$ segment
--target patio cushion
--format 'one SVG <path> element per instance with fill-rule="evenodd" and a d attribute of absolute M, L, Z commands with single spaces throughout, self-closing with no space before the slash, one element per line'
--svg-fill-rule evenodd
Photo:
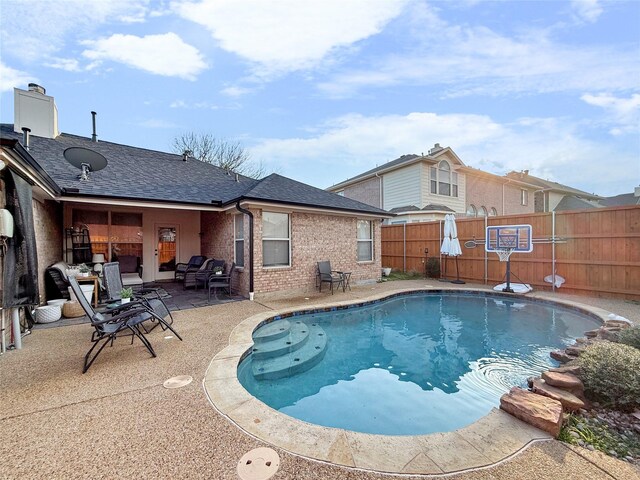
<path fill-rule="evenodd" d="M 123 286 L 127 287 L 134 286 L 139 286 L 143 284 L 143 282 L 140 276 L 136 273 L 123 273 L 121 274 Z"/>

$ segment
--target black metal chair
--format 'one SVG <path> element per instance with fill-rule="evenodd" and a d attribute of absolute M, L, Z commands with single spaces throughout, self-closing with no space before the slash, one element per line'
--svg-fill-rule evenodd
<path fill-rule="evenodd" d="M 185 274 L 186 272 L 199 270 L 203 263 L 206 261 L 207 257 L 200 255 L 195 255 L 190 258 L 189 263 L 179 263 L 175 265 L 174 280 L 184 280 Z"/>
<path fill-rule="evenodd" d="M 322 261 L 317 263 L 318 267 L 316 282 L 320 292 L 322 291 L 322 283 L 330 283 L 331 293 L 333 294 L 334 283 L 339 289 L 341 285 L 344 285 L 344 276 L 341 271 L 336 271 L 331 269 L 331 265 L 329 261 Z"/>
<path fill-rule="evenodd" d="M 85 297 L 76 279 L 69 276 L 69 283 L 80 304 L 87 315 L 94 329 L 91 340 L 93 344 L 85 356 L 84 360 L 83 373 L 87 371 L 108 343 L 113 343 L 119 333 L 126 331 L 131 332 L 133 342 L 134 336 L 140 339 L 140 340 L 152 356 L 156 357 L 155 351 L 140 329 L 140 325 L 144 322 L 155 316 L 149 309 L 143 307 L 133 308 L 121 311 L 117 313 L 106 311 L 107 317 L 103 314 L 95 311 Z M 99 344 L 100 346 L 93 356 L 91 356 L 94 350 Z"/>
<path fill-rule="evenodd" d="M 194 280 L 196 289 L 200 287 L 207 288 L 208 286 L 209 278 L 213 275 L 216 268 L 222 268 L 223 273 L 226 268 L 226 262 L 223 260 L 210 259 L 205 263 L 206 267 L 201 269 L 194 274 Z"/>
<path fill-rule="evenodd" d="M 233 262 L 231 267 L 228 272 L 224 272 L 221 274 L 211 274 L 207 280 L 208 296 L 208 303 L 211 299 L 211 291 L 214 290 L 214 297 L 217 298 L 217 290 L 221 288 L 226 289 L 230 297 L 232 293 L 232 276 L 234 272 L 237 264 Z"/>
<path fill-rule="evenodd" d="M 136 291 L 131 302 L 113 307 L 112 311 L 125 310 L 123 309 L 142 307 L 148 309 L 153 312 L 154 316 L 160 319 L 159 322 L 163 329 L 168 328 L 181 340 L 180 335 L 170 326 L 173 322 L 173 318 L 169 309 L 159 294 L 159 289 L 149 288 L 144 288 Z M 107 302 L 115 302 L 121 300 L 121 293 L 123 286 L 118 262 L 108 262 L 103 265 L 103 282 L 108 298 Z M 165 321 L 168 315 L 169 322 Z"/>

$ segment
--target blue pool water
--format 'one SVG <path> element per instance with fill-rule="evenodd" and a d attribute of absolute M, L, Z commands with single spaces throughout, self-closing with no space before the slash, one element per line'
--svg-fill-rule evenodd
<path fill-rule="evenodd" d="M 596 319 L 562 307 L 501 296 L 469 294 L 431 294 L 417 293 L 393 298 L 361 307 L 302 315 L 276 321 L 260 328 L 277 328 L 280 321 L 296 325 L 306 336 L 309 329 L 313 337 L 300 342 L 307 350 L 325 353 L 313 368 L 276 379 L 255 379 L 256 374 L 263 368 L 252 368 L 253 352 L 238 366 L 239 381 L 251 394 L 278 411 L 307 422 L 361 432 L 392 435 L 414 435 L 455 430 L 474 422 L 499 404 L 499 397 L 513 386 L 526 386 L 527 377 L 539 374 L 556 363 L 549 356 L 549 352 L 572 342 L 586 331 L 598 327 Z M 304 362 L 305 358 L 296 353 L 290 362 Z M 311 346 L 325 335 L 326 343 Z M 296 344 L 295 332 L 287 337 Z M 254 339 L 261 334 L 259 328 L 254 334 Z"/>

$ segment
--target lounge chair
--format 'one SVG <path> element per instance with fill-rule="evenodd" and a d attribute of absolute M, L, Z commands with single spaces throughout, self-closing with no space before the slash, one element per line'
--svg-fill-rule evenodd
<path fill-rule="evenodd" d="M 333 294 L 334 283 L 336 284 L 338 289 L 342 285 L 344 289 L 344 276 L 341 271 L 331 270 L 331 265 L 329 261 L 322 261 L 317 263 L 318 267 L 318 270 L 316 279 L 319 290 L 321 292 L 323 282 L 324 283 L 330 283 L 331 293 Z"/>
<path fill-rule="evenodd" d="M 173 318 L 171 312 L 162 299 L 157 289 L 143 289 L 137 291 L 131 302 L 112 308 L 113 312 L 125 309 L 143 307 L 153 312 L 154 316 L 151 320 L 156 318 L 160 319 L 158 324 L 162 325 L 163 329 L 168 328 L 181 340 L 180 335 L 170 326 L 173 322 Z M 121 300 L 121 293 L 123 286 L 118 262 L 108 262 L 103 265 L 103 282 L 108 298 L 107 302 L 115 302 Z M 165 321 L 168 315 L 169 321 Z"/>
<path fill-rule="evenodd" d="M 184 280 L 186 272 L 195 271 L 199 270 L 208 257 L 200 255 L 195 255 L 190 258 L 189 263 L 179 263 L 175 265 L 174 280 Z"/>
<path fill-rule="evenodd" d="M 77 281 L 74 277 L 69 277 L 69 282 L 72 289 L 94 328 L 91 340 L 93 344 L 85 356 L 84 360 L 83 373 L 87 371 L 108 343 L 113 343 L 119 333 L 126 331 L 131 332 L 133 341 L 133 336 L 138 337 L 152 356 L 156 357 L 155 351 L 140 329 L 140 325 L 155 315 L 147 309 L 143 307 L 127 309 L 116 313 L 108 311 L 104 314 L 96 312 L 85 298 Z M 95 354 L 92 356 L 93 351 L 100 343 L 100 346 Z"/>

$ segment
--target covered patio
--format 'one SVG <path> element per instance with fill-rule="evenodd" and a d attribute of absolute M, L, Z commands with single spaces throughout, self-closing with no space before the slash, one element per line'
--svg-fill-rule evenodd
<path fill-rule="evenodd" d="M 337 292 L 334 296 L 316 293 L 301 297 L 274 296 L 260 301 L 238 301 L 174 312 L 175 326 L 185 340 L 165 339 L 159 328 L 148 336 L 159 356 L 151 358 L 141 345 L 130 346 L 128 340 L 118 341 L 104 352 L 96 363 L 84 376 L 81 372 L 82 358 L 89 344 L 90 326 L 85 324 L 42 330 L 24 338 L 29 348 L 3 355 L 3 374 L 0 378 L 0 428 L 4 433 L 4 453 L 0 468 L 1 478 L 200 478 L 237 479 L 236 466 L 242 455 L 254 448 L 268 445 L 247 434 L 214 409 L 206 397 L 202 383 L 207 368 L 213 356 L 227 346 L 231 332 L 242 320 L 256 314 L 292 307 L 301 307 L 362 299 L 378 293 L 410 288 L 442 287 L 435 281 L 414 280 L 353 287 L 351 291 Z M 638 472 L 630 465 L 595 452 L 551 440 L 531 444 L 521 452 L 499 463 L 480 470 L 460 472 L 450 477 L 468 480 L 499 479 L 564 478 L 571 472 L 581 472 L 581 476 L 595 480 L 637 478 Z M 357 479 L 408 478 L 334 466 L 293 455 L 279 448 L 280 468 L 274 479 Z M 554 298 L 572 300 L 604 308 L 640 322 L 637 305 L 621 300 L 601 299 L 555 294 Z M 163 381 L 178 375 L 190 375 L 195 380 L 185 388 L 163 389 Z M 496 432 L 491 441 L 500 441 L 500 432 Z"/>

